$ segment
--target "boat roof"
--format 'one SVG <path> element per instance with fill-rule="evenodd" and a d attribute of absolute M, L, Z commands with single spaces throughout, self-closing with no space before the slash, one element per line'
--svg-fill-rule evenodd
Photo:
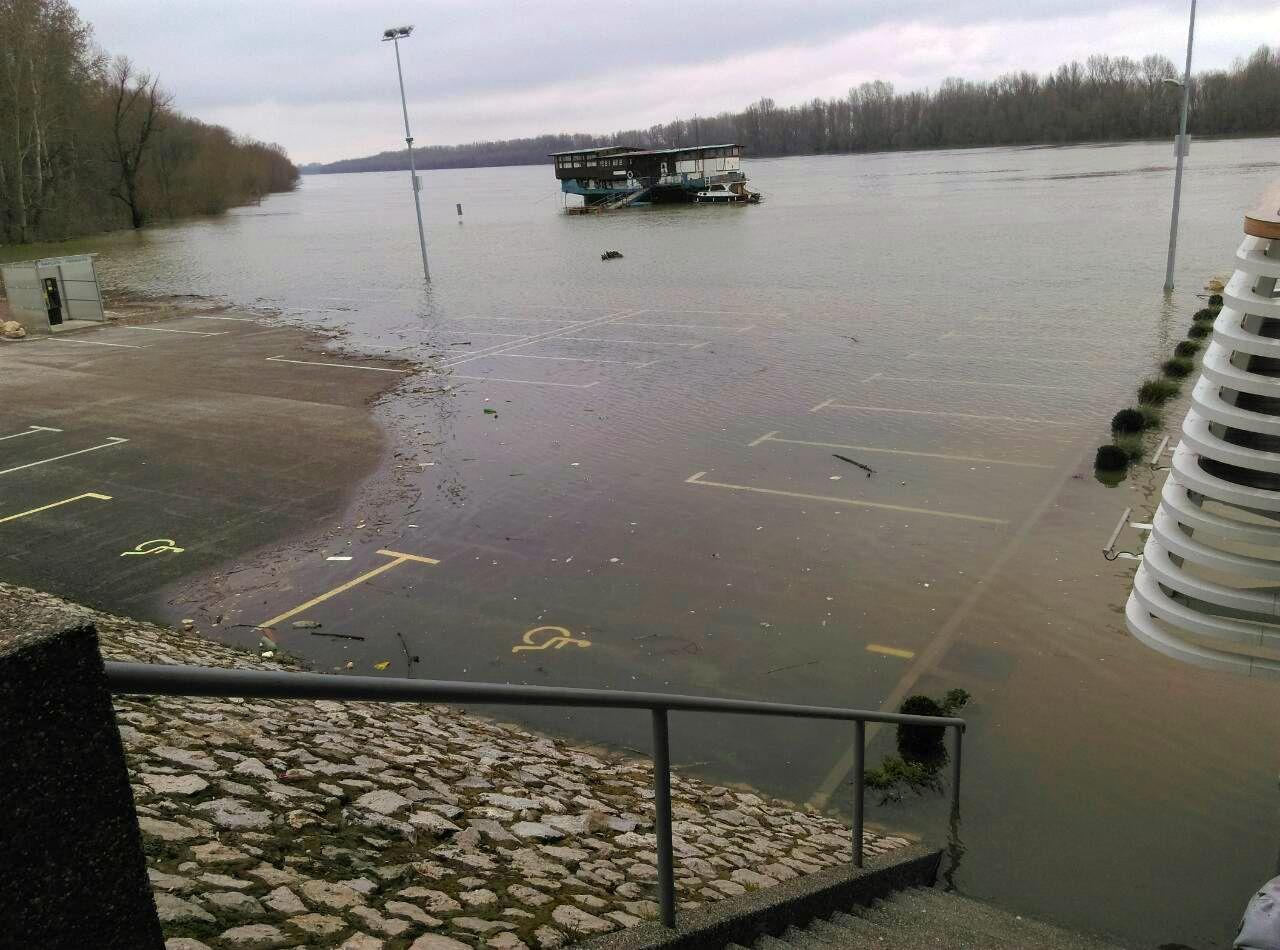
<path fill-rule="evenodd" d="M 633 146 L 605 146 L 603 147 L 595 147 L 580 149 L 575 149 L 548 153 L 549 157 L 558 157 L 566 155 L 609 153 L 630 153 L 642 151 L 639 147 Z"/>
<path fill-rule="evenodd" d="M 613 146 L 578 149 L 549 153 L 549 157 L 559 157 L 569 155 L 586 155 L 610 153 L 615 154 L 626 154 L 634 156 L 647 156 L 666 155 L 695 152 L 707 150 L 739 147 L 737 143 L 725 143 L 723 144 L 699 145 L 675 148 L 655 149 L 643 149 L 633 146 Z"/>

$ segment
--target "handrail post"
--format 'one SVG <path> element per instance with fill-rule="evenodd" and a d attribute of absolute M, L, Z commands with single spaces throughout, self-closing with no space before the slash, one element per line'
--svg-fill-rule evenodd
<path fill-rule="evenodd" d="M 855 736 L 852 778 L 854 785 L 853 818 L 852 834 L 853 866 L 858 869 L 864 867 L 864 811 L 865 789 L 864 779 L 865 763 L 865 722 L 858 719 L 855 723 Z"/>
<path fill-rule="evenodd" d="M 964 726 L 954 726 L 954 745 L 952 757 L 952 797 L 951 808 L 953 816 L 958 816 L 960 809 L 960 794 L 961 774 L 962 746 Z"/>
<path fill-rule="evenodd" d="M 662 925 L 668 928 L 675 928 L 675 900 L 670 782 L 669 745 L 667 711 L 663 708 L 653 708 L 652 713 L 655 804 L 655 826 L 658 881 Z"/>

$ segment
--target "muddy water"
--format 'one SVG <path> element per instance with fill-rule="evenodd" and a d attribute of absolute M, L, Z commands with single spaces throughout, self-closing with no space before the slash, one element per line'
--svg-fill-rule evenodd
<path fill-rule="evenodd" d="M 166 592 L 155 608 L 164 617 L 226 613 L 226 624 L 263 622 L 386 561 L 381 549 L 432 556 L 438 566 L 407 562 L 298 616 L 367 640 L 329 640 L 280 624 L 284 646 L 322 666 L 447 678 L 647 689 L 870 707 L 909 691 L 970 690 L 964 818 L 952 878 L 963 891 L 1071 925 L 1115 932 L 1139 946 L 1221 944 L 1253 887 L 1272 872 L 1277 847 L 1275 686 L 1191 670 L 1144 649 L 1122 630 L 1129 571 L 1098 552 L 1123 507 L 1153 505 L 1159 476 L 1108 489 L 1094 481 L 1088 463 L 1109 419 L 1188 321 L 1206 276 L 1228 272 L 1242 212 L 1277 172 L 1277 139 L 1198 143 L 1185 181 L 1177 292 L 1161 295 L 1171 171 L 1167 144 L 750 161 L 749 172 L 768 200 L 753 208 L 651 208 L 604 216 L 564 217 L 548 168 L 465 170 L 423 175 L 434 285 L 422 291 L 404 175 L 309 177 L 300 191 L 215 220 L 93 242 L 110 283 L 164 292 L 204 294 L 279 311 L 282 318 L 345 330 L 348 345 L 431 365 L 378 410 L 402 444 L 374 489 L 322 541 L 275 553 L 252 570 Z M 674 759 L 710 774 L 841 808 L 847 804 L 847 727 L 674 716 Z M 645 749 L 641 717 L 526 712 L 533 723 Z M 938 801 L 875 809 L 875 819 L 937 837 L 946 827 Z M 562 627 L 576 642 L 530 651 L 558 633 Z M 264 372 L 358 372 L 274 365 Z M 878 736 L 873 761 L 892 744 Z"/>

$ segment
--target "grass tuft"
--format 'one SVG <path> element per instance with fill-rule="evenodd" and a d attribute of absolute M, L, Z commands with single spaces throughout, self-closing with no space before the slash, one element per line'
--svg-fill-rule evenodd
<path fill-rule="evenodd" d="M 1162 371 L 1165 376 L 1177 379 L 1181 379 L 1187 377 L 1194 369 L 1195 364 L 1193 360 L 1189 358 L 1176 356 L 1166 361 L 1162 364 Z"/>
<path fill-rule="evenodd" d="M 1180 389 L 1180 382 L 1162 376 L 1161 378 L 1150 378 L 1143 381 L 1138 390 L 1139 403 L 1158 406 L 1162 405 L 1178 393 Z"/>
<path fill-rule="evenodd" d="M 1223 298 L 1221 294 L 1215 293 L 1208 297 L 1208 306 L 1221 308 L 1223 305 Z"/>
<path fill-rule="evenodd" d="M 1195 356 L 1202 348 L 1202 343 L 1197 340 L 1182 340 L 1175 347 L 1175 356 L 1191 358 Z"/>
<path fill-rule="evenodd" d="M 1212 325 L 1207 323 L 1195 323 L 1189 329 L 1187 334 L 1189 338 L 1197 340 L 1203 339 L 1209 336 L 1212 331 Z"/>

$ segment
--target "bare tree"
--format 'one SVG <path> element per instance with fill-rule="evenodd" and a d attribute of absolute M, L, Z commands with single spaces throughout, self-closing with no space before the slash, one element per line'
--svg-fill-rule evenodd
<path fill-rule="evenodd" d="M 132 228 L 141 228 L 145 218 L 139 188 L 139 173 L 154 137 L 161 127 L 163 117 L 170 104 L 170 97 L 159 88 L 158 79 L 145 72 L 135 74 L 129 58 L 121 56 L 113 60 L 108 74 L 107 93 L 111 113 L 109 149 L 109 160 L 116 168 L 118 176 L 110 191 L 111 196 L 123 203 L 129 210 Z"/>

